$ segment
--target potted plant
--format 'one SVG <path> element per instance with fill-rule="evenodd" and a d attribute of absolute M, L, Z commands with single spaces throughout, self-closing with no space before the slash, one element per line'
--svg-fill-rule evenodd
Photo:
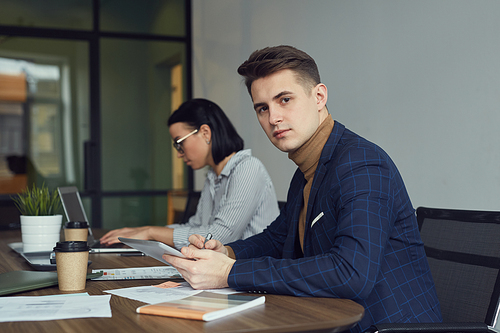
<path fill-rule="evenodd" d="M 23 252 L 51 251 L 60 238 L 62 219 L 62 215 L 60 214 L 61 202 L 57 191 L 50 191 L 44 183 L 40 188 L 34 185 L 31 188 L 27 188 L 12 198 L 21 214 L 21 227 L 23 247 Z"/>

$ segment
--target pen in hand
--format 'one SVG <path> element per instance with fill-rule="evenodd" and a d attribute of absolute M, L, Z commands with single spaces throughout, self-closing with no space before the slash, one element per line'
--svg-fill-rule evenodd
<path fill-rule="evenodd" d="M 205 238 L 205 240 L 203 244 L 203 249 L 205 249 L 205 245 L 207 241 L 210 241 L 208 240 L 212 239 L 212 234 L 210 233 L 209 232 Z"/>

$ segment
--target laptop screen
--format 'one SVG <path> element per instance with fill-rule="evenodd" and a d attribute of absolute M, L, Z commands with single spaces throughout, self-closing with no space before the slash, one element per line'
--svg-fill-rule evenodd
<path fill-rule="evenodd" d="M 88 222 L 83 206 L 80 196 L 76 187 L 59 187 L 58 189 L 62 204 L 68 221 L 73 221 Z"/>
<path fill-rule="evenodd" d="M 88 222 L 80 196 L 77 188 L 73 186 L 71 187 L 59 187 L 58 189 L 62 204 L 68 221 L 84 221 Z M 91 248 L 91 253 L 109 252 L 110 253 L 133 252 L 141 252 L 137 250 L 129 247 L 122 243 L 118 243 L 107 246 L 100 244 L 100 240 L 95 240 L 91 228 L 89 227 L 88 243 Z"/>

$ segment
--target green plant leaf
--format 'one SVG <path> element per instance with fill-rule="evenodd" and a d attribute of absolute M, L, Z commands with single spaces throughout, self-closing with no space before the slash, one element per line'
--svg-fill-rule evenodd
<path fill-rule="evenodd" d="M 21 214 L 27 216 L 42 216 L 55 215 L 59 213 L 61 209 L 61 201 L 58 192 L 55 190 L 51 192 L 45 184 L 38 188 L 34 183 L 31 189 L 28 187 L 18 194 L 12 197 L 11 197 Z"/>

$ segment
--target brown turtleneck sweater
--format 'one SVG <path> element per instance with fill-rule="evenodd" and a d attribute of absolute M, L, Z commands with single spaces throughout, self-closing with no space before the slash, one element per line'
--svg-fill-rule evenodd
<path fill-rule="evenodd" d="M 303 240 L 305 231 L 307 207 L 310 191 L 314 177 L 314 176 L 323 148 L 327 141 L 334 127 L 334 121 L 329 113 L 327 118 L 322 122 L 312 137 L 299 148 L 293 152 L 289 153 L 288 156 L 299 168 L 303 172 L 306 182 L 303 193 L 304 203 L 300 212 L 298 229 L 301 248 L 303 251 Z M 235 256 L 234 252 L 230 246 L 226 246 L 230 258 L 235 259 Z"/>
<path fill-rule="evenodd" d="M 293 152 L 289 153 L 288 156 L 297 165 L 304 175 L 306 182 L 303 192 L 303 205 L 300 212 L 298 230 L 301 249 L 303 250 L 304 237 L 306 222 L 306 217 L 308 201 L 315 173 L 323 148 L 327 141 L 332 131 L 335 122 L 329 114 L 326 119 L 322 122 L 312 137 L 299 148 Z"/>

